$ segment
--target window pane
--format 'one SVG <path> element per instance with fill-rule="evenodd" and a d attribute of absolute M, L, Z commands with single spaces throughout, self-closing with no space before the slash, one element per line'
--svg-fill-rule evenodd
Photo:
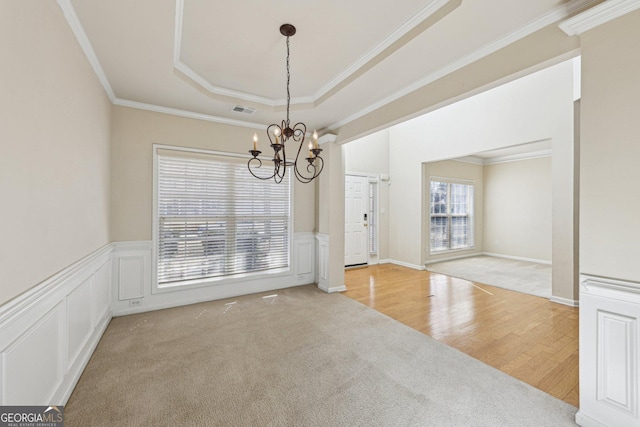
<path fill-rule="evenodd" d="M 431 181 L 431 191 L 430 210 L 431 214 L 447 214 L 447 183 L 435 181 Z"/>
<path fill-rule="evenodd" d="M 430 234 L 430 244 L 431 250 L 443 250 L 448 249 L 448 217 L 431 217 Z"/>
<path fill-rule="evenodd" d="M 470 222 L 468 217 L 451 217 L 451 239 L 450 248 L 459 248 L 471 246 L 470 241 Z"/>

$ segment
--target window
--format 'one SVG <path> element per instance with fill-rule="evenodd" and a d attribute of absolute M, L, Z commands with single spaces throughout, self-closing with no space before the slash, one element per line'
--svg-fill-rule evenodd
<path fill-rule="evenodd" d="M 474 244 L 473 237 L 473 200 L 474 188 L 473 184 L 452 181 L 432 179 L 430 185 L 430 251 L 434 252 L 461 249 L 472 248 Z"/>
<path fill-rule="evenodd" d="M 291 209 L 290 184 L 288 177 L 280 184 L 270 181 L 260 181 L 249 174 L 246 168 L 246 159 L 176 150 L 157 149 L 156 207 L 157 211 L 155 230 L 156 236 L 157 283 L 159 288 L 189 284 L 205 279 L 237 276 L 243 274 L 289 268 L 290 226 L 290 213 Z"/>
<path fill-rule="evenodd" d="M 369 187 L 368 220 L 368 229 L 369 253 L 373 255 L 378 254 L 378 234 L 377 229 L 378 225 L 377 212 L 377 203 L 378 183 L 377 179 L 369 178 Z"/>

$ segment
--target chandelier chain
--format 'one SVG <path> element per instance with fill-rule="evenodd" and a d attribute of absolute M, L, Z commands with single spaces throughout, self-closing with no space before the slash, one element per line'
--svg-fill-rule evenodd
<path fill-rule="evenodd" d="M 290 100 L 290 91 L 289 87 L 290 83 L 290 46 L 289 41 L 290 37 L 288 36 L 286 37 L 287 55 L 286 61 L 287 75 L 287 116 L 286 114 L 287 120 L 286 122 L 288 127 L 289 124 L 289 120 Z"/>

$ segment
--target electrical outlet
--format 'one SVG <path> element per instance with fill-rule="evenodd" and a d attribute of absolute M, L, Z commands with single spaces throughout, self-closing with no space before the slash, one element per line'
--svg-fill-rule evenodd
<path fill-rule="evenodd" d="M 142 298 L 135 298 L 137 299 L 133 299 L 129 300 L 129 306 L 133 307 L 134 306 L 141 306 L 142 304 Z"/>

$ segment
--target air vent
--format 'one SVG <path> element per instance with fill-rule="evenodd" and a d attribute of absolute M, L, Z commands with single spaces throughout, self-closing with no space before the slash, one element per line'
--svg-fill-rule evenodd
<path fill-rule="evenodd" d="M 256 109 L 237 105 L 233 107 L 232 111 L 242 113 L 251 115 L 255 113 Z"/>

